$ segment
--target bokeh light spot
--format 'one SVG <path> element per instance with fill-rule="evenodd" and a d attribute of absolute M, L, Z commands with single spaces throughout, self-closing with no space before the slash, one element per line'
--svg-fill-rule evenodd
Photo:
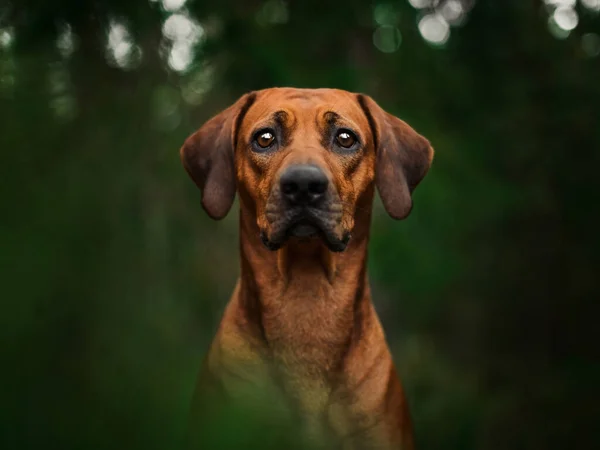
<path fill-rule="evenodd" d="M 196 42 L 203 36 L 203 30 L 201 26 L 193 21 L 187 14 L 177 13 L 169 16 L 165 21 L 162 29 L 164 36 L 174 41 L 189 41 Z"/>
<path fill-rule="evenodd" d="M 550 32 L 555 38 L 560 39 L 566 39 L 570 34 L 570 30 L 566 30 L 559 26 L 554 19 L 554 16 L 550 16 L 548 19 L 548 28 Z"/>
<path fill-rule="evenodd" d="M 70 25 L 66 24 L 61 27 L 62 28 L 57 38 L 56 45 L 63 58 L 69 58 L 72 54 L 75 49 L 76 43 L 72 30 Z"/>
<path fill-rule="evenodd" d="M 187 0 L 161 0 L 161 4 L 163 9 L 166 11 L 172 12 L 177 11 L 182 8 L 185 4 Z"/>
<path fill-rule="evenodd" d="M 13 41 L 13 33 L 12 29 L 8 28 L 3 28 L 5 29 L 0 29 L 0 47 L 4 49 L 9 49 Z"/>
<path fill-rule="evenodd" d="M 544 0 L 545 4 L 551 7 L 571 7 L 571 8 L 575 7 L 576 3 L 577 0 Z"/>
<path fill-rule="evenodd" d="M 559 6 L 563 6 L 573 8 L 577 2 L 577 0 L 544 0 L 544 2 L 548 5 L 557 7 Z"/>
<path fill-rule="evenodd" d="M 171 68 L 176 71 L 181 72 L 185 70 L 189 66 L 193 60 L 194 56 L 191 46 L 186 42 L 175 42 L 172 47 L 169 53 L 168 63 Z"/>
<path fill-rule="evenodd" d="M 600 10 L 600 0 L 580 0 L 583 5 L 583 6 L 592 11 L 599 12 Z"/>
<path fill-rule="evenodd" d="M 179 72 L 183 72 L 188 69 L 194 58 L 194 46 L 201 40 L 204 35 L 204 30 L 200 24 L 195 21 L 185 13 L 177 13 L 169 16 L 165 21 L 162 28 L 163 35 L 171 42 L 171 46 L 168 52 L 167 63 L 172 70 Z"/>
<path fill-rule="evenodd" d="M 587 56 L 592 57 L 597 57 L 600 53 L 600 36 L 595 33 L 587 33 L 582 36 L 581 44 L 583 50 Z"/>
<path fill-rule="evenodd" d="M 428 42 L 434 45 L 440 46 L 446 43 L 450 35 L 450 28 L 448 23 L 440 15 L 434 14 L 428 14 L 421 18 L 418 25 L 419 30 L 423 38 Z"/>
<path fill-rule="evenodd" d="M 554 20 L 558 26 L 564 30 L 569 31 L 573 30 L 577 26 L 578 22 L 578 15 L 574 8 L 566 6 L 559 6 L 554 12 L 553 16 Z"/>
<path fill-rule="evenodd" d="M 375 31 L 373 35 L 373 42 L 376 48 L 381 51 L 385 53 L 392 53 L 398 50 L 401 43 L 401 33 L 397 27 L 389 26 L 379 26 Z"/>
<path fill-rule="evenodd" d="M 449 23 L 454 24 L 460 24 L 465 16 L 465 12 L 464 8 L 462 4 L 459 0 L 448 0 L 441 6 L 440 13 L 445 20 Z"/>
<path fill-rule="evenodd" d="M 141 63 L 142 57 L 142 49 L 134 43 L 126 26 L 122 23 L 113 20 L 110 23 L 108 31 L 107 45 L 108 59 L 109 63 L 123 69 L 132 69 L 136 67 Z"/>
<path fill-rule="evenodd" d="M 383 3 L 376 5 L 373 11 L 373 17 L 376 23 L 381 26 L 390 25 L 388 26 L 396 25 L 399 18 L 399 14 L 397 10 L 394 5 L 387 3 Z"/>
<path fill-rule="evenodd" d="M 411 5 L 412 6 L 417 9 L 421 9 L 426 8 L 432 5 L 432 0 L 408 0 Z"/>

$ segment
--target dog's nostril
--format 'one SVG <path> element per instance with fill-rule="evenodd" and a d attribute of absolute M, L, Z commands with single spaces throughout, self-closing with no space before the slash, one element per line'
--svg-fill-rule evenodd
<path fill-rule="evenodd" d="M 286 182 L 282 182 L 281 185 L 282 192 L 287 195 L 295 194 L 298 190 L 298 184 L 292 181 L 288 181 Z"/>
<path fill-rule="evenodd" d="M 326 179 L 322 180 L 318 180 L 310 182 L 308 186 L 308 189 L 311 194 L 317 194 L 317 195 L 325 193 L 328 183 Z"/>

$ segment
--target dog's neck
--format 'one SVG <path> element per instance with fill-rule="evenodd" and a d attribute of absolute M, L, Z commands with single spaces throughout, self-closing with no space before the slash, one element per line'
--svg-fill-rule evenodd
<path fill-rule="evenodd" d="M 318 239 L 303 241 L 292 239 L 278 251 L 268 250 L 262 242 L 252 207 L 245 204 L 243 196 L 240 203 L 241 278 L 236 301 L 247 326 L 254 328 L 255 334 L 273 351 L 291 352 L 293 356 L 285 355 L 286 360 L 297 358 L 309 360 L 300 363 L 322 368 L 336 363 L 359 336 L 355 335 L 371 320 L 373 312 L 366 272 L 368 239 L 370 224 L 372 195 L 367 195 L 363 204 L 358 205 L 352 236 L 345 251 L 341 253 L 333 253 Z M 314 348 L 315 352 L 303 352 L 295 347 Z M 325 350 L 321 355 L 318 351 L 319 347 Z"/>

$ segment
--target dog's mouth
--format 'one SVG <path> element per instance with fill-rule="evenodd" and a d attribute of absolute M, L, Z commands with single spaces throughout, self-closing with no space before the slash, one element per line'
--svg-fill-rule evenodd
<path fill-rule="evenodd" d="M 321 239 L 331 252 L 341 252 L 345 250 L 350 238 L 350 232 L 337 233 L 336 231 L 339 227 L 335 218 L 312 211 L 306 210 L 298 214 L 286 215 L 282 218 L 271 223 L 271 229 L 269 234 L 264 230 L 261 231 L 261 239 L 265 246 L 270 250 L 274 251 L 279 249 L 291 238 L 297 239 L 301 242 L 307 242 L 316 239 Z"/>
<path fill-rule="evenodd" d="M 288 230 L 288 235 L 291 236 L 301 238 L 307 238 L 315 236 L 319 233 L 320 230 L 317 225 L 306 219 L 303 219 L 296 223 L 291 226 Z"/>

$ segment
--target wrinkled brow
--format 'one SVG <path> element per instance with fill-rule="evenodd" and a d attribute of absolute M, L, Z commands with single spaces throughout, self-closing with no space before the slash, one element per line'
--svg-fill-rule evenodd
<path fill-rule="evenodd" d="M 264 127 L 275 125 L 282 128 L 282 129 L 286 127 L 286 122 L 288 122 L 290 118 L 290 114 L 284 110 L 279 110 L 268 114 L 264 116 L 256 123 L 253 126 L 254 130 Z"/>
<path fill-rule="evenodd" d="M 341 127 L 348 128 L 356 134 L 360 141 L 364 141 L 363 131 L 356 122 L 349 118 L 341 115 L 339 113 L 332 111 L 327 111 L 322 115 L 325 120 L 326 128 L 333 129 L 336 125 Z M 318 127 L 321 127 L 321 123 L 320 125 L 318 116 L 316 119 Z"/>
<path fill-rule="evenodd" d="M 275 112 L 271 115 L 271 117 L 272 121 L 283 128 L 286 126 L 286 122 L 287 122 L 289 118 L 289 113 L 284 110 L 280 110 Z"/>
<path fill-rule="evenodd" d="M 323 114 L 323 118 L 324 118 L 326 123 L 329 125 L 337 123 L 341 121 L 341 117 L 338 113 L 331 111 L 327 111 Z M 319 125 L 319 117 L 316 118 L 317 125 Z"/>
<path fill-rule="evenodd" d="M 279 139 L 281 139 L 280 144 L 284 146 L 288 145 L 291 139 L 291 135 L 296 128 L 296 121 L 293 115 L 284 110 L 277 110 L 258 122 L 254 127 L 254 132 L 262 128 L 269 127 L 273 127 L 278 135 Z"/>

